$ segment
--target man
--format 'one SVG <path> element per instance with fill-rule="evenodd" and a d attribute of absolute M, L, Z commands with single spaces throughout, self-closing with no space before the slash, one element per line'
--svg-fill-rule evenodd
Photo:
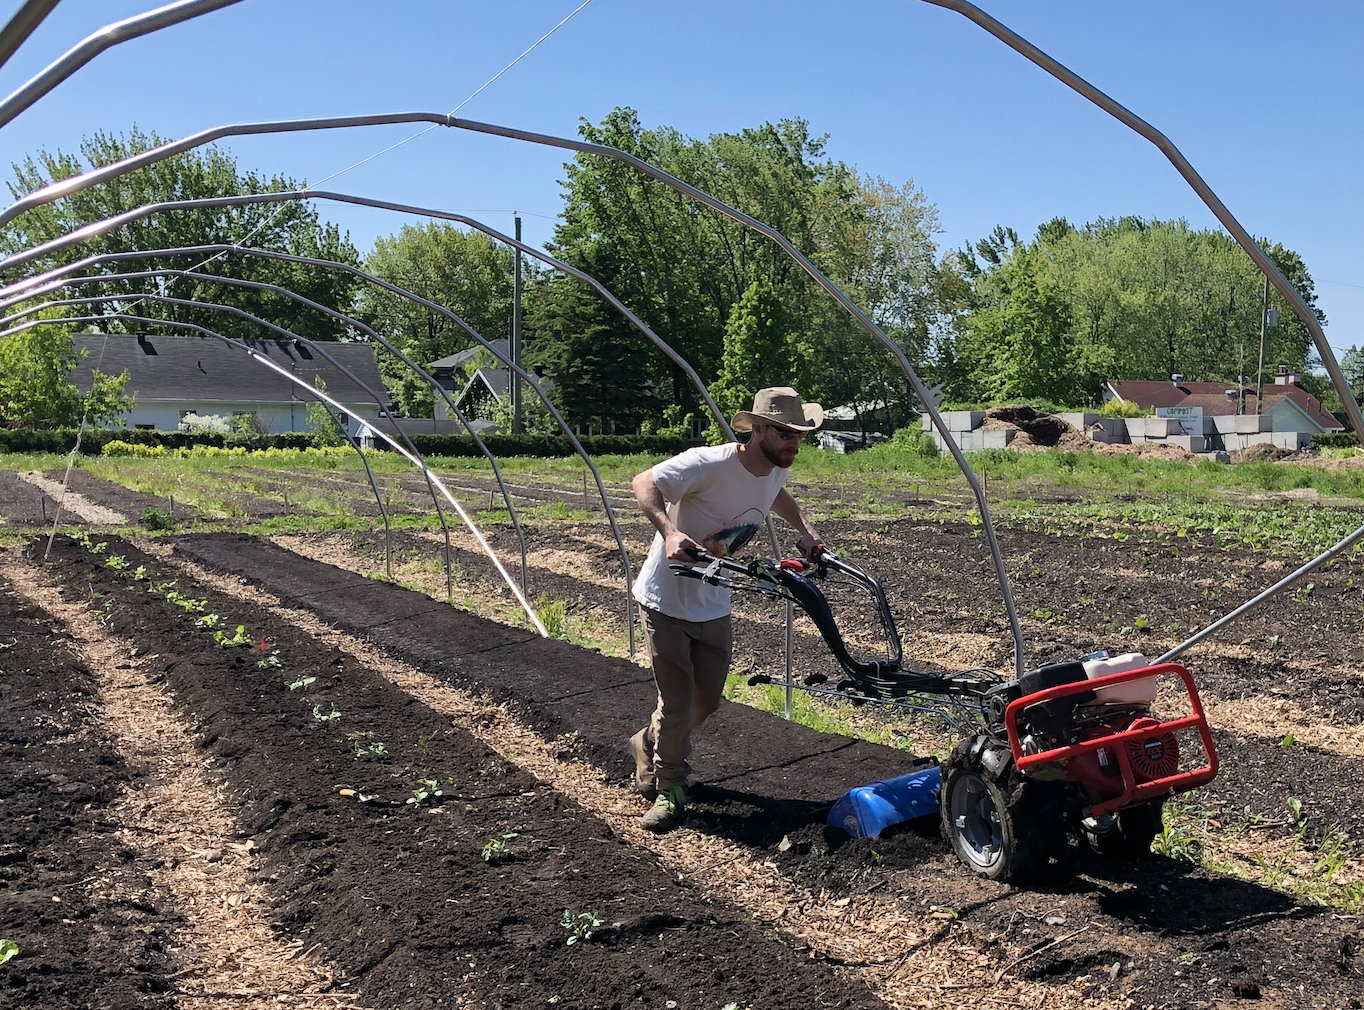
<path fill-rule="evenodd" d="M 732 634 L 729 589 L 674 575 L 668 562 L 694 562 L 687 550 L 703 550 L 714 556 L 733 556 L 758 533 L 772 510 L 802 533 L 798 545 L 808 558 L 817 557 L 824 545 L 784 485 L 803 436 L 820 428 L 824 414 L 819 404 L 805 404 L 790 386 L 760 389 L 750 411 L 740 411 L 732 420 L 734 431 L 752 433 L 747 443 L 690 449 L 639 474 L 632 482 L 636 500 L 658 532 L 634 586 L 658 691 L 658 701 L 650 723 L 629 740 L 638 790 L 657 799 L 641 823 L 655 833 L 671 830 L 680 820 L 689 765 L 690 733 L 718 708 L 731 662 Z"/>

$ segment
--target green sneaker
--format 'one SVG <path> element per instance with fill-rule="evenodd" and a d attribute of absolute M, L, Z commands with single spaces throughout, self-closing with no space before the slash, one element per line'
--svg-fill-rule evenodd
<path fill-rule="evenodd" d="M 652 807 L 643 815 L 641 823 L 646 830 L 657 833 L 664 833 L 672 830 L 680 824 L 684 813 L 687 799 L 682 787 L 678 785 L 672 787 L 665 792 L 660 792 Z"/>

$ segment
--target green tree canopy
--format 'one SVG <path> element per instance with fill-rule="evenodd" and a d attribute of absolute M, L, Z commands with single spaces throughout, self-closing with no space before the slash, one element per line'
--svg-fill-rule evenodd
<path fill-rule="evenodd" d="M 397 234 L 377 239 L 365 263 L 367 271 L 453 312 L 489 342 L 509 335 L 512 310 L 514 253 L 481 233 L 463 231 L 443 222 L 419 226 L 405 225 Z M 475 341 L 456 323 L 440 313 L 371 285 L 360 291 L 360 316 L 421 366 L 475 345 Z M 431 416 L 434 400 L 430 386 L 387 351 L 376 349 L 382 372 L 403 413 L 413 416 Z"/>
<path fill-rule="evenodd" d="M 133 407 L 133 397 L 124 395 L 127 372 L 115 377 L 94 369 L 92 389 L 84 395 L 70 379 L 71 372 L 87 352 L 79 352 L 74 348 L 71 324 L 63 325 L 52 311 L 53 324 L 36 326 L 0 339 L 0 427 L 52 428 L 77 426 L 83 419 L 95 425 L 113 422 Z"/>
<path fill-rule="evenodd" d="M 129 224 L 43 258 L 24 269 L 32 273 L 96 254 L 220 243 L 240 243 L 262 249 L 359 265 L 356 251 L 334 225 L 323 223 L 309 203 L 290 202 L 282 204 L 167 212 Z M 84 225 L 149 203 L 300 189 L 300 184 L 289 178 L 239 170 L 235 158 L 214 146 L 170 158 L 23 214 L 0 231 L 0 253 L 9 254 L 64 235 Z M 107 264 L 96 269 L 106 274 L 164 267 L 216 273 L 280 285 L 330 307 L 346 312 L 352 303 L 357 281 L 341 272 L 233 254 L 204 264 L 205 256 L 185 256 Z M 99 132 L 81 142 L 79 155 L 43 150 L 12 166 L 14 179 L 8 186 L 15 199 L 46 185 L 138 154 L 164 142 L 160 137 L 133 129 L 127 137 Z M 163 294 L 232 305 L 312 339 L 337 339 L 346 336 L 335 321 L 282 296 L 212 283 L 175 279 L 166 282 Z M 239 338 L 263 338 L 260 328 L 219 311 L 135 301 L 137 292 L 158 290 L 155 280 L 92 285 L 76 294 L 121 294 L 128 297 L 122 309 L 145 317 L 191 322 Z M 112 320 L 97 327 L 103 332 L 123 332 L 135 327 Z"/>

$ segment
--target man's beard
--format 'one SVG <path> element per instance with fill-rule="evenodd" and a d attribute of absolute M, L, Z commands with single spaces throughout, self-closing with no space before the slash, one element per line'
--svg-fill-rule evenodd
<path fill-rule="evenodd" d="M 759 447 L 769 462 L 773 465 L 782 468 L 788 468 L 794 459 L 794 454 L 788 459 L 784 459 L 778 455 L 763 441 L 759 443 Z"/>

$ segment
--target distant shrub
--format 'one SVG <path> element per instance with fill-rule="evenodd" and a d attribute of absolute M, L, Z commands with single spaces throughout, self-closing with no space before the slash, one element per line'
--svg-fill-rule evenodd
<path fill-rule="evenodd" d="M 120 439 L 116 439 L 105 444 L 100 451 L 100 456 L 111 457 L 164 457 L 167 453 L 166 447 L 159 445 L 151 445 L 127 442 Z"/>
<path fill-rule="evenodd" d="M 890 445 L 894 447 L 926 459 L 933 459 L 940 457 L 940 450 L 931 432 L 923 430 L 921 425 L 912 425 L 897 430 L 890 441 Z"/>
<path fill-rule="evenodd" d="M 1134 418 L 1147 416 L 1150 412 L 1149 408 L 1143 407 L 1129 400 L 1119 400 L 1115 398 L 1105 403 L 1100 411 L 1101 416 L 1115 418 Z"/>
<path fill-rule="evenodd" d="M 1335 432 L 1333 433 L 1320 433 L 1311 435 L 1311 445 L 1320 448 L 1354 448 L 1360 445 L 1359 439 L 1354 432 Z"/>

